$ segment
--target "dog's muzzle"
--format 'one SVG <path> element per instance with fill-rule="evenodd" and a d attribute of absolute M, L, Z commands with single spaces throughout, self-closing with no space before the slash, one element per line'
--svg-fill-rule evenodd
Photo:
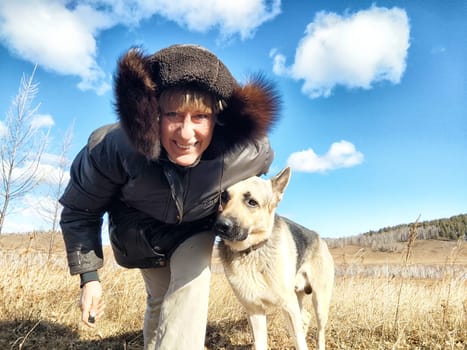
<path fill-rule="evenodd" d="M 233 241 L 241 241 L 247 239 L 247 232 L 240 229 L 240 227 L 233 219 L 226 217 L 219 216 L 215 222 L 213 226 L 213 230 L 216 235 L 223 239 Z"/>

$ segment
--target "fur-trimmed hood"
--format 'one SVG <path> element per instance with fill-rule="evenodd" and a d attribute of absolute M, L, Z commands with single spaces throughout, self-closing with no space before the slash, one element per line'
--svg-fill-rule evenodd
<path fill-rule="evenodd" d="M 220 114 L 214 130 L 213 138 L 205 156 L 213 157 L 223 152 L 228 152 L 237 146 L 266 135 L 278 118 L 280 106 L 280 98 L 273 85 L 259 74 L 243 85 L 238 84 L 224 64 L 216 56 L 206 49 L 196 45 L 175 45 L 146 56 L 140 49 L 131 49 L 120 58 L 115 76 L 115 90 L 116 110 L 123 128 L 135 148 L 149 159 L 158 159 L 161 152 L 158 115 L 159 111 L 158 95 L 166 88 L 183 85 L 191 85 L 208 91 L 227 104 Z"/>

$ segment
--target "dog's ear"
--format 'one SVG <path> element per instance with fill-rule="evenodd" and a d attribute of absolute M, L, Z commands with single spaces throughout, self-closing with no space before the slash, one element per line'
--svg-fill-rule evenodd
<path fill-rule="evenodd" d="M 291 174 L 291 167 L 287 167 L 282 170 L 282 171 L 272 178 L 271 179 L 271 183 L 275 199 L 276 206 L 279 203 L 282 198 L 284 192 L 289 182 Z"/>

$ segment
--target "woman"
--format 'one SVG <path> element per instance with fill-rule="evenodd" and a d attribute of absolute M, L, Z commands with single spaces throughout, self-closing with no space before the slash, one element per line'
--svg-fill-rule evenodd
<path fill-rule="evenodd" d="M 147 303 L 143 329 L 145 349 L 203 349 L 208 306 L 211 254 L 214 238 L 210 228 L 218 209 L 220 193 L 228 186 L 245 178 L 266 173 L 274 157 L 266 136 L 277 115 L 280 100 L 270 85 L 259 77 L 241 87 L 222 62 L 208 50 L 195 45 L 174 45 L 147 56 L 134 48 L 120 58 L 115 78 L 115 96 L 119 122 L 93 131 L 87 144 L 76 157 L 71 168 L 71 179 L 60 201 L 63 206 L 61 224 L 71 274 L 81 276 L 81 309 L 83 322 L 92 328 L 103 313 L 102 290 L 97 271 L 103 264 L 101 237 L 102 216 L 108 212 L 110 240 L 116 260 L 123 267 L 141 269 L 147 292 Z"/>

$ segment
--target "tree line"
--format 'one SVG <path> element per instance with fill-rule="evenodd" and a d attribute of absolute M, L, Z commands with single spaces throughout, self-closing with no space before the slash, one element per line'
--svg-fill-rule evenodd
<path fill-rule="evenodd" d="M 377 250 L 386 251 L 399 251 L 404 247 L 403 243 L 408 241 L 411 232 L 415 229 L 416 239 L 421 240 L 435 239 L 438 240 L 467 240 L 467 214 L 460 214 L 455 216 L 433 220 L 418 222 L 418 220 L 413 223 L 397 225 L 380 229 L 376 231 L 369 231 L 358 235 L 334 239 L 327 239 L 328 243 L 331 247 L 342 247 L 346 245 L 356 245 L 364 247 L 370 247 Z"/>
<path fill-rule="evenodd" d="M 399 237 L 399 241 L 403 242 L 407 241 L 409 231 L 412 225 L 416 225 L 417 235 L 417 239 L 430 239 L 453 240 L 463 239 L 467 241 L 467 214 L 461 214 L 448 218 L 444 218 L 411 224 L 403 224 L 391 227 L 383 228 L 377 231 L 368 231 L 362 235 L 371 236 L 392 233 L 396 232 Z"/>

